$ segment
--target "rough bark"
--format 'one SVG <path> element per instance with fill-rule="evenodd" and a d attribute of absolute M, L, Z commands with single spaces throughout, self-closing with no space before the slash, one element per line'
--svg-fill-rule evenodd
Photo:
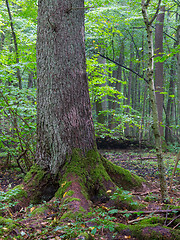
<path fill-rule="evenodd" d="M 66 0 L 62 1 L 58 0 L 54 1 L 40 1 L 39 2 L 38 18 L 37 41 L 37 75 L 38 79 L 37 86 L 38 90 L 37 95 L 37 154 L 38 164 L 49 169 L 53 174 L 57 173 L 59 168 L 65 163 L 68 155 L 71 155 L 72 149 L 77 148 L 81 149 L 84 153 L 94 147 L 95 143 L 94 131 L 89 97 L 87 77 L 86 74 L 84 36 L 84 8 L 83 1 L 79 0 L 70 1 Z"/>
<path fill-rule="evenodd" d="M 153 121 L 153 126 L 152 126 L 155 139 L 156 153 L 158 161 L 159 178 L 160 182 L 161 193 L 162 201 L 165 201 L 164 202 L 169 200 L 166 181 L 165 176 L 165 169 L 163 159 L 161 141 L 161 137 L 159 127 L 158 112 L 156 99 L 154 83 L 153 75 L 154 71 L 154 62 L 153 55 L 154 57 L 153 45 L 152 24 L 155 19 L 157 16 L 159 9 L 161 1 L 162 0 L 159 0 L 156 12 L 152 17 L 150 21 L 149 18 L 147 11 L 150 1 L 144 2 L 146 1 L 142 0 L 142 13 L 146 27 L 148 44 L 149 53 L 148 61 L 148 65 L 147 74 L 149 91 L 151 104 Z"/>

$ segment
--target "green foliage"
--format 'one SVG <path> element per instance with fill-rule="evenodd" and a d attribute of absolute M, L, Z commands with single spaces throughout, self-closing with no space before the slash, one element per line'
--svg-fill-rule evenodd
<path fill-rule="evenodd" d="M 129 67 L 143 75 L 147 66 L 147 43 L 143 40 L 145 32 L 139 1 L 134 0 L 129 2 L 122 0 L 120 2 L 107 0 L 90 0 L 85 2 L 86 9 L 85 13 L 85 17 L 87 64 L 87 69 L 89 80 L 89 86 L 96 136 L 103 137 L 109 136 L 112 138 L 124 138 L 130 135 L 137 137 L 142 133 L 142 138 L 146 139 L 152 124 L 148 95 L 143 95 L 147 90 L 144 81 L 132 73 L 132 84 L 128 85 L 131 73 L 125 69 L 121 68 L 121 77 L 118 77 L 116 73 L 120 68 L 116 65 L 107 60 L 102 61 L 95 52 L 99 52 L 113 60 L 119 62 L 121 57 L 123 65 Z M 36 66 L 36 38 L 37 16 L 37 0 L 25 0 L 21 1 L 17 0 L 9 1 L 11 11 L 13 18 L 14 30 L 16 35 L 18 50 L 19 63 L 16 62 L 16 55 L 5 1 L 0 0 L 0 72 L 1 90 L 2 94 L 0 95 L 1 113 L 0 146 L 7 154 L 7 158 L 17 158 L 27 150 L 26 154 L 21 157 L 19 163 L 25 173 L 28 170 L 33 160 L 35 152 L 35 130 L 36 126 L 35 119 L 36 112 L 35 108 Z M 165 107 L 169 98 L 176 104 L 178 95 L 176 86 L 171 94 L 169 90 L 169 79 L 176 76 L 171 74 L 171 65 L 176 66 L 176 55 L 179 54 L 179 45 L 173 45 L 176 38 L 176 31 L 178 23 L 173 13 L 176 9 L 176 4 L 172 1 L 165 1 L 162 3 L 172 10 L 165 21 L 165 30 L 167 28 L 168 32 L 164 46 L 164 52 L 162 57 L 155 57 L 155 61 L 164 62 L 165 77 L 163 94 Z M 179 132 L 179 122 L 173 119 L 168 127 L 174 132 Z M 149 15 L 154 14 L 157 5 L 157 1 L 150 1 Z M 23 91 L 18 89 L 17 69 L 19 69 L 22 80 Z M 98 104 L 103 105 L 102 109 L 97 109 Z M 128 135 L 126 132 L 127 128 L 130 129 Z M 165 121 L 161 125 L 165 127 Z M 173 104 L 172 109 L 176 109 Z M 18 124 L 15 126 L 14 120 Z M 130 90 L 130 96 L 127 95 Z M 176 79 L 174 81 L 176 85 Z"/>
<path fill-rule="evenodd" d="M 106 211 L 102 208 L 98 208 L 97 210 L 90 211 L 86 214 L 81 212 L 77 213 L 65 213 L 61 219 L 65 219 L 64 215 L 65 216 L 67 221 L 69 218 L 69 224 L 65 224 L 62 222 L 56 222 L 55 221 L 54 226 L 56 226 L 53 231 L 55 232 L 59 232 L 59 231 L 63 233 L 61 236 L 62 239 L 70 239 L 75 237 L 80 236 L 85 234 L 90 239 L 98 232 L 103 229 L 107 229 L 111 232 L 114 232 L 114 236 L 116 234 L 115 227 L 116 223 L 114 222 L 115 218 L 112 215 L 113 210 Z"/>
<path fill-rule="evenodd" d="M 13 207 L 18 203 L 17 201 L 19 197 L 24 196 L 25 196 L 25 191 L 23 190 L 21 185 L 18 186 L 6 192 L 0 191 L 0 212 L 5 212 L 9 211 L 10 213 L 9 208 Z"/>
<path fill-rule="evenodd" d="M 35 123 L 36 111 L 35 90 L 31 89 L 24 89 L 20 90 L 12 86 L 6 87 L 0 86 L 0 101 L 1 107 L 0 111 L 1 117 L 1 123 L 0 132 L 1 130 L 0 139 L 0 148 L 8 154 L 13 158 L 18 159 L 18 166 L 21 166 L 22 170 L 25 172 L 30 169 L 30 167 L 33 161 L 35 150 L 36 121 Z M 21 153 L 22 157 L 20 158 Z"/>
<path fill-rule="evenodd" d="M 90 97 L 92 105 L 98 102 L 102 104 L 108 100 L 110 102 L 117 105 L 116 109 L 111 109 L 101 110 L 98 114 L 100 116 L 104 119 L 104 123 L 98 122 L 97 111 L 93 111 L 94 124 L 96 132 L 96 136 L 104 138 L 104 137 L 108 136 L 112 138 L 118 138 L 124 135 L 125 125 L 127 124 L 131 127 L 136 127 L 140 128 L 140 117 L 139 112 L 134 110 L 131 106 L 123 104 L 123 101 L 125 98 L 122 93 L 116 89 L 116 84 L 121 84 L 125 85 L 126 81 L 119 80 L 113 77 L 112 78 L 113 72 L 116 68 L 115 64 L 109 63 L 105 63 L 103 64 L 98 62 L 98 56 L 94 55 L 91 59 L 87 59 L 87 69 L 89 81 L 89 85 Z M 115 127 L 109 127 L 109 121 Z M 127 109 L 129 110 L 127 113 Z"/>
<path fill-rule="evenodd" d="M 131 192 L 124 190 L 120 188 L 115 189 L 117 190 L 109 197 L 113 200 L 115 200 L 116 204 L 120 206 L 123 205 L 127 208 L 127 209 L 132 210 L 136 209 L 140 207 L 138 203 L 139 202 L 135 202 L 132 197 Z"/>

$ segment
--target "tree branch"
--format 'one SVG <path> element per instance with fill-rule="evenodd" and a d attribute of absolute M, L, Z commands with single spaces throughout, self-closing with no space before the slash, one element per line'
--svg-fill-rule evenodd
<path fill-rule="evenodd" d="M 138 73 L 131 69 L 113 60 L 108 57 L 105 56 L 98 52 L 92 51 L 93 53 L 97 54 L 103 58 L 109 60 L 111 62 L 115 63 L 115 64 L 124 68 L 127 70 L 132 72 L 141 78 L 148 83 L 148 80 Z"/>
<path fill-rule="evenodd" d="M 158 6 L 154 15 L 149 23 L 151 26 L 153 22 L 157 16 L 160 8 L 161 0 L 158 1 Z"/>

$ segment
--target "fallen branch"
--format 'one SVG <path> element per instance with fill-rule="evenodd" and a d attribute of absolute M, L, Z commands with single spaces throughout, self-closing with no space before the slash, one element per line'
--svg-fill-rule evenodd
<path fill-rule="evenodd" d="M 150 160 L 154 159 L 157 160 L 157 157 L 145 157 L 141 158 L 142 157 L 135 159 L 137 160 L 142 160 L 140 161 L 146 160 Z"/>
<path fill-rule="evenodd" d="M 180 224 L 180 222 L 175 226 L 174 225 L 173 229 L 177 228 Z"/>
<path fill-rule="evenodd" d="M 133 224 L 131 223 L 137 222 L 148 218 L 146 217 L 142 218 L 138 218 L 133 220 L 128 221 L 128 224 Z"/>
<path fill-rule="evenodd" d="M 153 190 L 143 193 L 139 192 L 135 192 L 131 194 L 134 195 L 138 195 L 142 196 L 147 195 L 150 193 L 153 193 L 158 192 L 159 193 L 160 192 L 160 188 Z"/>
<path fill-rule="evenodd" d="M 149 214 L 153 213 L 156 214 L 163 213 L 167 213 L 168 212 L 169 213 L 178 211 L 176 212 L 180 212 L 180 209 L 169 209 L 167 210 L 153 210 L 149 211 L 151 210 L 143 211 L 118 211 L 118 213 L 123 214 L 128 214 L 126 213 L 133 214 Z"/>
<path fill-rule="evenodd" d="M 177 216 L 170 221 L 166 226 L 168 226 L 174 221 L 178 218 L 180 217 L 180 215 Z"/>

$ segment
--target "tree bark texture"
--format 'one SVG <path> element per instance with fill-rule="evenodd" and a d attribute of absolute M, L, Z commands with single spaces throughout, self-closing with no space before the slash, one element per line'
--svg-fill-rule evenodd
<path fill-rule="evenodd" d="M 37 161 L 39 165 L 50 170 L 51 173 L 56 174 L 58 170 L 65 162 L 67 157 L 71 155 L 73 149 L 79 149 L 84 153 L 95 146 L 95 138 L 91 110 L 88 88 L 88 83 L 86 75 L 84 33 L 84 0 L 39 0 L 38 17 L 37 42 L 37 106 Z"/>
<path fill-rule="evenodd" d="M 142 0 L 142 13 L 146 27 L 148 44 L 149 55 L 148 60 L 148 65 L 147 74 L 149 91 L 151 104 L 153 121 L 153 126 L 152 126 L 155 139 L 156 153 L 158 161 L 159 178 L 160 182 L 161 193 L 162 201 L 164 201 L 169 200 L 166 181 L 165 176 L 165 169 L 163 159 L 161 141 L 161 137 L 159 127 L 158 112 L 156 99 L 154 83 L 153 75 L 154 71 L 154 57 L 153 59 L 154 54 L 153 45 L 152 24 L 156 17 L 157 17 L 159 8 L 160 6 L 161 0 L 159 0 L 158 6 L 156 12 L 150 20 L 149 19 L 147 12 L 148 4 L 149 6 L 150 1 L 144 2 L 146 1 Z"/>
<path fill-rule="evenodd" d="M 155 81 L 156 97 L 157 101 L 158 115 L 159 123 L 162 124 L 163 120 L 163 106 L 164 98 L 162 92 L 164 92 L 163 87 L 163 62 L 156 62 L 155 65 Z M 163 27 L 165 10 L 165 6 L 161 6 L 163 7 L 160 7 L 160 11 L 158 15 L 156 21 L 157 21 L 156 25 L 155 34 L 155 57 L 157 57 L 162 56 L 163 50 Z M 164 134 L 164 129 L 160 124 L 160 133 L 162 137 Z"/>

